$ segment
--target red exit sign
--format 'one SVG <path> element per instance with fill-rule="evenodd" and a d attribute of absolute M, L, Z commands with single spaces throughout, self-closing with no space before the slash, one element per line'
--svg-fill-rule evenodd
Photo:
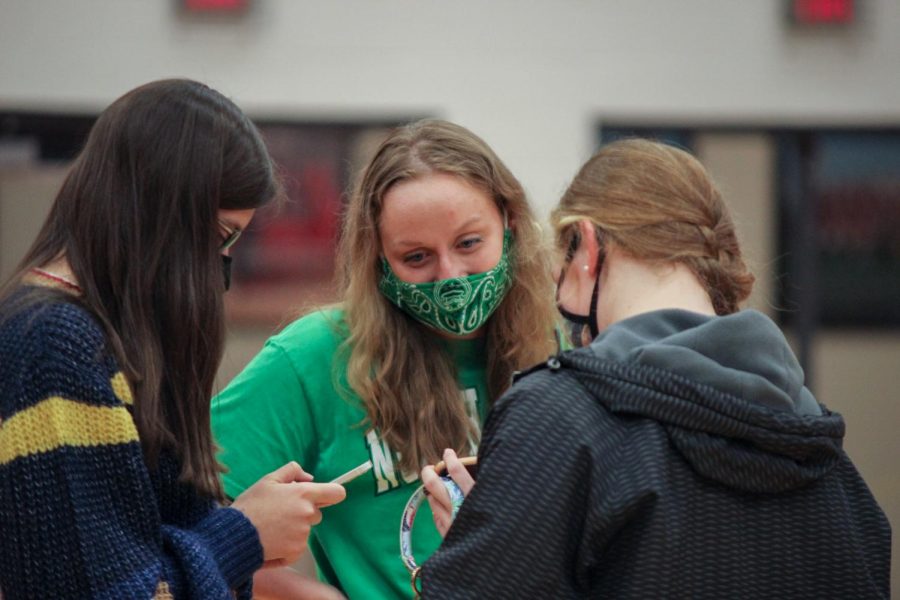
<path fill-rule="evenodd" d="M 792 22 L 798 25 L 847 25 L 854 21 L 855 11 L 854 0 L 789 0 L 790 17 Z"/>
<path fill-rule="evenodd" d="M 245 10 L 248 4 L 249 0 L 182 0 L 183 8 L 193 12 L 239 12 Z"/>

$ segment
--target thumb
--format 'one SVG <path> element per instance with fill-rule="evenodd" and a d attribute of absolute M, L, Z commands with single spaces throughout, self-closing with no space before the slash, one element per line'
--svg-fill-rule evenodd
<path fill-rule="evenodd" d="M 312 476 L 304 471 L 300 465 L 295 461 L 291 461 L 268 475 L 267 478 L 281 483 L 303 482 L 312 480 Z"/>
<path fill-rule="evenodd" d="M 336 504 L 344 500 L 346 496 L 346 491 L 344 487 L 338 484 L 330 483 L 303 483 L 304 497 L 315 504 L 319 508 Z"/>

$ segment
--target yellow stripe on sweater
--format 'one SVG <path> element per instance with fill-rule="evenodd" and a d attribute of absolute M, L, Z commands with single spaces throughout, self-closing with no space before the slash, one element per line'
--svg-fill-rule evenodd
<path fill-rule="evenodd" d="M 157 586 L 155 593 L 152 600 L 174 600 L 174 597 L 171 592 L 168 583 L 164 581 L 160 581 Z"/>
<path fill-rule="evenodd" d="M 111 384 L 114 394 L 120 401 L 129 406 L 133 405 L 133 398 L 131 389 L 124 374 L 120 371 L 111 378 Z"/>
<path fill-rule="evenodd" d="M 138 434 L 131 416 L 124 406 L 113 407 L 88 405 L 59 397 L 50 397 L 31 407 L 15 414 L 0 425 L 0 466 L 16 459 L 65 447 L 88 447 L 120 444 L 138 441 Z"/>

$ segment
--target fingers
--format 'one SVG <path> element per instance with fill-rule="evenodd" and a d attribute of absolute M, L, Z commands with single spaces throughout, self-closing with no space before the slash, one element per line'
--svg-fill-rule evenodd
<path fill-rule="evenodd" d="M 313 476 L 305 472 L 299 464 L 295 461 L 291 461 L 265 477 L 281 483 L 302 482 L 312 481 Z"/>
<path fill-rule="evenodd" d="M 442 537 L 446 536 L 448 530 L 452 521 L 452 507 L 449 495 L 441 479 L 437 474 L 434 467 L 429 465 L 423 468 L 420 476 L 427 493 L 427 500 L 431 510 L 435 526 Z"/>
<path fill-rule="evenodd" d="M 338 484 L 330 483 L 321 483 L 303 482 L 296 485 L 301 492 L 303 497 L 313 503 L 316 507 L 320 508 L 330 506 L 338 503 L 344 500 L 346 496 L 346 491 L 344 487 Z"/>
<path fill-rule="evenodd" d="M 436 527 L 442 537 L 445 537 L 452 521 L 450 512 L 436 500 L 433 496 L 429 495 L 427 499 L 432 512 L 433 519 Z"/>
<path fill-rule="evenodd" d="M 468 495 L 474 485 L 475 481 L 469 473 L 456 454 L 452 449 L 445 449 L 443 458 L 446 465 L 448 474 L 460 488 L 464 495 Z"/>
<path fill-rule="evenodd" d="M 305 551 L 310 529 L 322 521 L 321 508 L 342 501 L 347 493 L 342 486 L 335 484 L 320 484 L 309 481 L 310 477 L 297 463 L 292 461 L 265 476 L 235 499 L 232 507 L 243 512 L 257 530 L 263 549 L 264 559 L 283 562 L 273 562 L 271 566 L 278 564 L 290 564 Z"/>
<path fill-rule="evenodd" d="M 427 466 L 422 470 L 421 479 L 423 484 L 429 495 L 429 503 L 435 501 L 445 509 L 449 513 L 452 508 L 451 500 L 446 488 L 432 466 Z"/>

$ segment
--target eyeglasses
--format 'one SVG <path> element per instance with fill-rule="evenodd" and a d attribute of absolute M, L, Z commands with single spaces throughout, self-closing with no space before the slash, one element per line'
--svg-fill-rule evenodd
<path fill-rule="evenodd" d="M 221 219 L 217 222 L 224 231 L 225 235 L 220 246 L 220 250 L 226 250 L 235 244 L 242 234 L 242 230 L 238 228 L 234 228 L 225 223 Z"/>

